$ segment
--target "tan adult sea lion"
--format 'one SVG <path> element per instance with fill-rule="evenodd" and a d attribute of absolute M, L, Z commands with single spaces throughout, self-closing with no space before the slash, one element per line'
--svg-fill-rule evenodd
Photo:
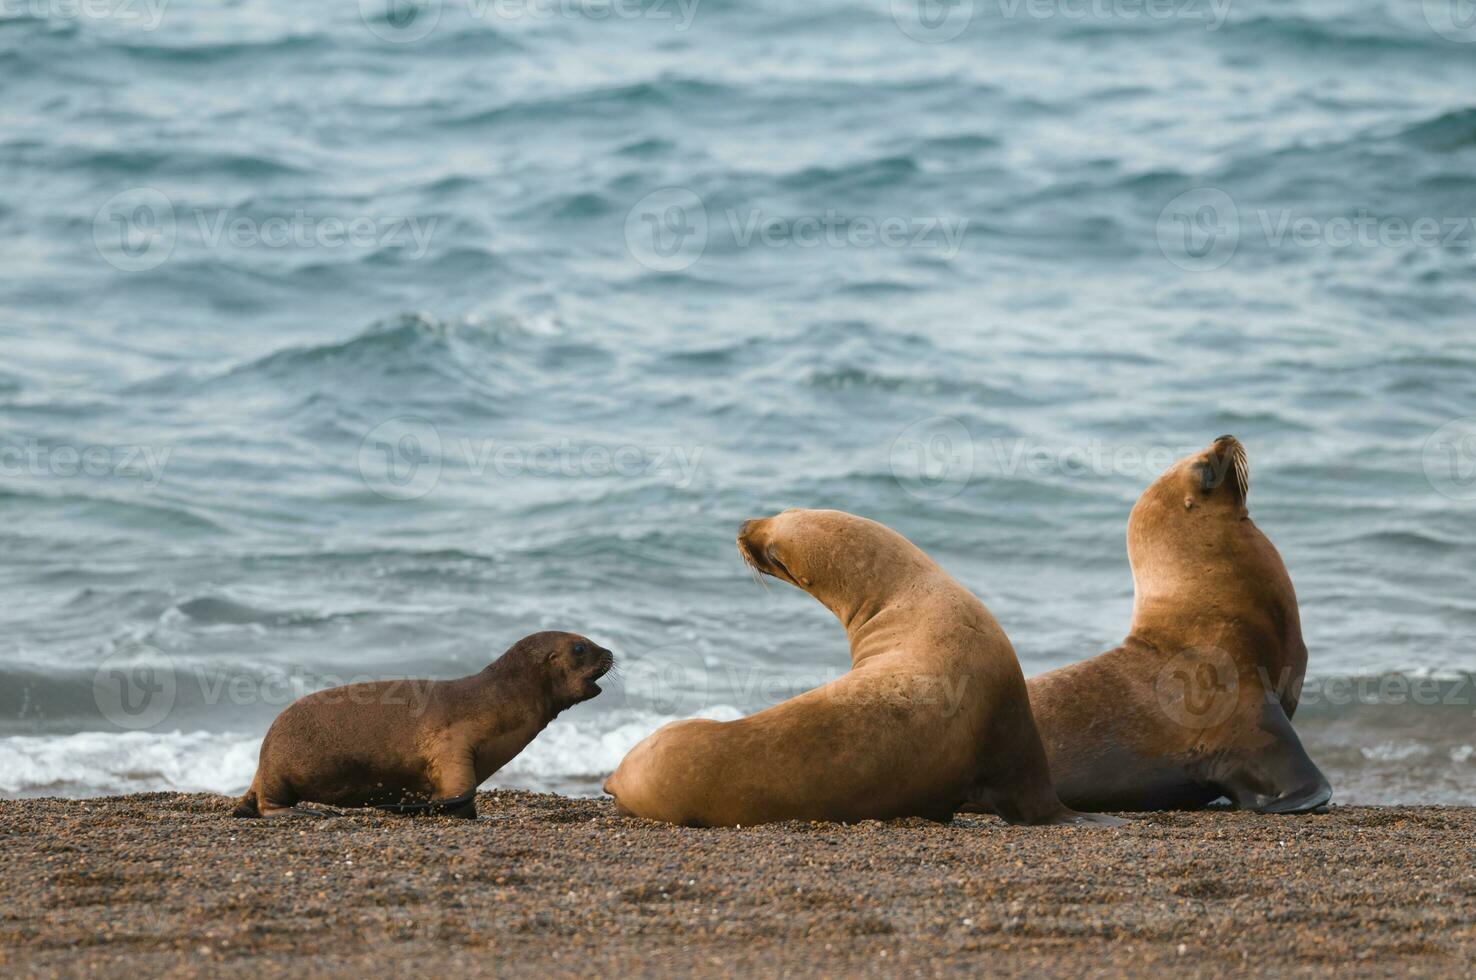
<path fill-rule="evenodd" d="M 689 826 L 747 825 L 786 820 L 853 821 L 917 816 L 946 821 L 967 801 L 980 801 L 1011 823 L 1111 822 L 1074 813 L 1063 806 L 1052 787 L 1043 748 L 1030 712 L 1024 679 L 1010 642 L 985 606 L 903 536 L 880 524 L 836 510 L 788 510 L 776 516 L 744 523 L 738 538 L 739 551 L 752 568 L 805 590 L 832 611 L 847 630 L 852 669 L 831 683 L 744 718 L 727 722 L 700 719 L 669 723 L 632 749 L 604 786 L 623 813 Z"/>
<path fill-rule="evenodd" d="M 1274 813 L 1304 812 L 1326 804 L 1333 793 L 1327 780 L 1308 757 L 1291 725 L 1307 662 L 1294 589 L 1276 548 L 1248 517 L 1250 470 L 1246 449 L 1233 436 L 1222 436 L 1204 451 L 1180 460 L 1147 489 L 1132 510 L 1128 527 L 1128 549 L 1136 597 L 1130 633 L 1121 646 L 1094 658 L 1032 678 L 1028 683 L 1032 708 L 1047 750 L 1057 791 L 1066 805 L 1085 810 L 1149 810 L 1200 807 L 1224 796 L 1241 808 Z"/>
<path fill-rule="evenodd" d="M 517 755 L 559 712 L 601 693 L 597 682 L 613 665 L 612 653 L 577 633 L 541 632 L 524 637 L 480 673 L 451 681 L 408 680 L 356 684 L 315 692 L 292 703 L 272 724 L 262 744 L 256 777 L 232 815 L 242 817 L 313 814 L 295 806 L 302 801 L 342 806 L 373 806 L 405 813 L 427 812 L 475 817 L 475 788 Z"/>

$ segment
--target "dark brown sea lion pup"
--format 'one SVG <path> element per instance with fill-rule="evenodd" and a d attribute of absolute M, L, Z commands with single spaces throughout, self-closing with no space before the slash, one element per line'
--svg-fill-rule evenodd
<path fill-rule="evenodd" d="M 1097 657 L 1030 679 L 1030 698 L 1059 794 L 1066 805 L 1085 810 L 1149 810 L 1200 807 L 1224 796 L 1239 807 L 1269 813 L 1305 812 L 1326 804 L 1333 793 L 1327 779 L 1309 759 L 1291 725 L 1307 662 L 1294 589 L 1278 552 L 1247 515 L 1250 464 L 1244 447 L 1232 436 L 1223 436 L 1202 452 L 1179 461 L 1150 486 L 1133 509 L 1128 524 L 1128 551 L 1136 589 L 1131 633 L 1120 647 Z"/>
<path fill-rule="evenodd" d="M 521 639 L 480 673 L 452 681 L 394 681 L 357 684 L 316 692 L 294 702 L 274 721 L 263 742 L 254 781 L 232 814 L 241 817 L 312 814 L 294 806 L 303 801 L 343 806 L 373 806 L 405 813 L 435 813 L 475 817 L 475 788 L 517 755 L 559 712 L 601 693 L 596 681 L 613 667 L 613 654 L 583 636 L 562 632 L 540 632 Z"/>
<path fill-rule="evenodd" d="M 1009 640 L 985 607 L 907 539 L 881 524 L 837 511 L 789 510 L 773 517 L 745 522 L 738 537 L 739 552 L 754 569 L 804 589 L 833 612 L 847 630 L 852 668 L 837 680 L 750 716 L 729 722 L 700 719 L 670 723 L 633 748 L 604 786 L 622 812 L 681 825 L 730 826 L 789 820 L 855 821 L 916 816 L 947 821 L 966 801 L 982 801 L 1011 823 L 1116 822 L 1073 813 L 1062 805 L 1052 787 L 1044 751 L 1031 716 L 1023 675 Z"/>

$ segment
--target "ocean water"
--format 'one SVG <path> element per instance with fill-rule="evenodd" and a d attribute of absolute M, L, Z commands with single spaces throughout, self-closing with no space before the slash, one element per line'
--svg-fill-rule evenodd
<path fill-rule="evenodd" d="M 1132 607 L 1124 528 L 1134 499 L 1169 461 L 1230 431 L 1250 447 L 1253 516 L 1281 550 L 1298 589 L 1311 665 L 1299 730 L 1346 802 L 1476 802 L 1476 94 L 1476 32 L 1459 3 L 1373 0 L 818 2 L 691 0 L 309 4 L 275 0 L 15 0 L 0 9 L 0 793 L 12 796 L 245 787 L 266 725 L 297 694 L 352 679 L 470 674 L 531 630 L 575 629 L 616 650 L 624 676 L 559 720 L 493 782 L 590 794 L 636 740 L 675 716 L 737 717 L 835 676 L 847 663 L 841 627 L 798 590 L 755 585 L 732 545 L 739 522 L 788 506 L 841 507 L 891 524 L 926 549 L 990 605 L 1031 674 L 1093 655 L 1120 642 Z"/>

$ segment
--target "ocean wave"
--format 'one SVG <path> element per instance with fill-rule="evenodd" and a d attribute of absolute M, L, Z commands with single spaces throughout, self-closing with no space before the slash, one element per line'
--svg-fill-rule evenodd
<path fill-rule="evenodd" d="M 1462 543 L 1411 530 L 1373 530 L 1328 541 L 1329 546 L 1346 546 L 1351 545 L 1402 550 L 1417 553 L 1449 553 L 1467 550 L 1468 546 Z"/>
<path fill-rule="evenodd" d="M 1002 407 L 1022 407 L 1038 404 L 1037 400 L 1017 390 L 1007 389 L 980 381 L 969 381 L 944 377 L 932 373 L 922 376 L 904 376 L 896 373 L 851 366 L 810 371 L 802 382 L 810 387 L 830 391 L 865 390 L 904 395 L 967 397 L 972 404 Z"/>
<path fill-rule="evenodd" d="M 648 712 L 619 714 L 602 723 L 559 719 L 550 724 L 519 756 L 492 777 L 488 785 L 510 788 L 563 791 L 586 795 L 598 795 L 603 781 L 637 743 L 662 726 L 680 718 Z M 725 721 L 742 717 L 742 712 L 729 705 L 714 705 L 694 716 Z"/>
<path fill-rule="evenodd" d="M 30 31 L 34 35 L 44 35 L 49 38 L 77 36 L 81 31 L 81 26 L 76 18 L 50 17 L 22 10 L 14 12 L 0 13 L 0 31 Z M 9 36 L 0 34 L 0 39 L 10 40 Z M 42 9 L 38 6 L 31 9 Z"/>
<path fill-rule="evenodd" d="M 1375 745 L 1361 747 L 1360 752 L 1369 760 L 1381 762 L 1402 762 L 1425 758 L 1432 754 L 1432 750 L 1429 746 L 1409 741 L 1385 741 Z"/>
<path fill-rule="evenodd" d="M 177 730 L 164 732 L 87 731 L 61 735 L 0 737 L 0 794 L 9 797 L 53 796 L 82 797 L 159 791 L 212 792 L 233 796 L 245 792 L 255 772 L 262 736 L 237 733 Z M 678 717 L 647 712 L 628 712 L 595 720 L 557 719 L 517 757 L 491 778 L 489 786 L 598 795 L 602 783 L 637 742 Z M 737 709 L 722 705 L 707 708 L 697 716 L 729 721 L 742 715 Z"/>
<path fill-rule="evenodd" d="M 156 492 L 145 497 L 141 495 L 124 496 L 115 494 L 72 492 L 51 492 L 0 485 L 0 498 L 43 504 L 49 507 L 60 504 L 79 505 L 74 512 L 74 519 L 93 518 L 112 524 L 121 531 L 136 530 L 143 527 L 204 533 L 225 532 L 227 527 L 206 514 L 207 508 L 181 499 L 171 500 Z M 109 542 L 95 541 L 99 545 Z"/>
<path fill-rule="evenodd" d="M 1259 246 L 1286 261 L 1308 258 L 1308 249 L 1271 249 L 1266 222 L 1283 213 L 1299 218 L 1403 217 L 1410 221 L 1420 217 L 1467 214 L 1469 207 L 1465 200 L 1476 180 L 1458 165 L 1476 141 L 1476 109 L 1459 109 L 1402 128 L 1383 123 L 1308 138 L 1303 136 L 1234 153 L 1209 171 L 1195 173 L 1171 167 L 1118 171 L 1116 167 L 1094 168 L 1103 172 L 1051 180 L 1011 199 L 1010 219 L 977 217 L 970 223 L 970 239 L 1074 240 L 1086 235 L 1095 255 L 1105 252 L 1104 243 L 1113 242 L 1112 255 L 1135 254 L 1141 238 L 1133 221 L 1158 221 L 1165 204 L 1180 194 L 1212 187 L 1229 193 L 1239 210 L 1241 251 Z M 1041 209 L 1050 209 L 1049 227 L 1041 230 Z M 1151 231 L 1142 254 L 1155 255 Z M 1056 209 L 1067 203 L 1075 210 L 1058 215 Z M 1390 182 L 1395 171 L 1403 176 L 1399 182 Z"/>
<path fill-rule="evenodd" d="M 1476 145 L 1476 107 L 1450 111 L 1402 130 L 1396 138 L 1430 152 L 1448 153 Z"/>
<path fill-rule="evenodd" d="M 440 126 L 462 129 L 489 128 L 515 122 L 546 122 L 551 119 L 591 116 L 607 117 L 612 113 L 638 112 L 717 104 L 742 100 L 742 95 L 723 83 L 677 76 L 667 76 L 658 79 L 627 84 L 598 86 L 548 97 L 519 99 L 498 106 L 440 120 Z"/>
<path fill-rule="evenodd" d="M 261 68 L 264 62 L 276 56 L 297 57 L 306 54 L 322 55 L 336 46 L 335 40 L 329 35 L 317 32 L 303 32 L 247 40 L 213 41 L 197 37 L 184 40 L 163 32 L 152 42 L 138 40 L 138 34 L 119 34 L 102 43 L 105 47 L 117 50 L 137 61 L 170 65 L 208 64 L 218 70 L 229 61 L 247 61 L 253 69 Z"/>
<path fill-rule="evenodd" d="M 861 281 L 851 281 L 837 285 L 837 292 L 843 295 L 860 299 L 882 299 L 890 297 L 900 297 L 919 294 L 925 291 L 926 287 L 919 283 L 890 279 L 869 278 Z"/>
<path fill-rule="evenodd" d="M 262 736 L 237 732 L 175 731 L 155 732 L 86 731 L 66 734 L 0 736 L 0 795 L 11 797 L 54 795 L 75 797 L 158 791 L 202 791 L 233 795 L 243 792 L 254 772 Z M 1466 726 L 1452 726 L 1439 710 L 1405 706 L 1366 707 L 1356 705 L 1334 712 L 1323 706 L 1298 714 L 1297 726 L 1309 751 L 1330 775 L 1341 803 L 1470 803 L 1470 770 L 1476 751 L 1469 739 L 1469 709 L 1465 709 Z M 662 726 L 688 716 L 730 721 L 748 713 L 730 704 L 714 704 L 692 715 L 673 715 L 642 709 L 627 709 L 556 719 L 517 757 L 489 780 L 489 786 L 598 796 L 602 783 L 634 745 Z"/>
<path fill-rule="evenodd" d="M 445 320 L 422 314 L 405 314 L 376 323 L 344 340 L 285 348 L 207 375 L 175 371 L 134 387 L 151 392 L 190 393 L 213 398 L 225 387 L 249 391 L 259 400 L 263 383 L 282 394 L 281 412 L 297 415 L 317 405 L 361 436 L 364 419 L 384 420 L 382 402 L 393 402 L 395 394 L 408 394 L 438 406 L 438 418 L 484 419 L 500 415 L 523 384 L 535 384 L 538 360 L 553 347 L 558 328 L 515 317 Z"/>
<path fill-rule="evenodd" d="M 937 155 L 944 156 L 957 155 L 972 158 L 972 154 L 997 149 L 1002 145 L 1002 141 L 997 137 L 983 133 L 958 133 L 921 139 L 912 145 L 912 155 L 917 156 Z"/>
<path fill-rule="evenodd" d="M 313 369 L 329 362 L 361 362 L 398 363 L 421 352 L 445 350 L 453 338 L 490 348 L 510 334 L 522 332 L 517 321 L 501 321 L 497 323 L 440 320 L 423 314 L 405 314 L 373 325 L 346 340 L 281 350 L 230 369 L 226 377 L 260 374 L 292 374 L 307 369 Z"/>
<path fill-rule="evenodd" d="M 812 166 L 783 177 L 779 181 L 780 186 L 794 191 L 843 193 L 884 190 L 891 191 L 904 187 L 910 179 L 921 172 L 922 168 L 911 155 L 892 155 L 862 160 L 841 166 Z"/>
<path fill-rule="evenodd" d="M 1043 188 L 1020 196 L 1016 203 L 1022 205 L 1099 199 L 1103 196 L 1123 195 L 1148 202 L 1161 202 L 1176 194 L 1195 186 L 1195 178 L 1177 170 L 1156 168 L 1149 170 L 1107 174 L 1100 178 L 1077 178 L 1053 182 Z"/>
<path fill-rule="evenodd" d="M 677 149 L 677 145 L 670 140 L 658 137 L 648 137 L 635 140 L 620 147 L 615 151 L 617 155 L 637 159 L 653 159 L 668 154 Z"/>
<path fill-rule="evenodd" d="M 1253 42 L 1257 47 L 1282 46 L 1305 52 L 1329 53 L 1338 57 L 1348 56 L 1365 58 L 1371 54 L 1428 54 L 1444 49 L 1443 39 L 1433 31 L 1396 31 L 1371 19 L 1345 13 L 1340 17 L 1324 20 L 1292 15 L 1261 15 L 1238 19 L 1233 17 L 1220 29 L 1228 43 Z"/>
<path fill-rule="evenodd" d="M 54 171 L 77 170 L 116 179 L 119 174 L 149 174 L 149 181 L 170 176 L 197 178 L 209 176 L 255 180 L 304 175 L 311 171 L 275 156 L 235 152 L 223 149 L 207 152 L 177 148 L 166 151 L 132 148 L 95 149 L 75 147 L 60 149 L 52 145 L 30 162 Z M 23 163 L 27 154 L 16 154 Z"/>
<path fill-rule="evenodd" d="M 251 782 L 262 738 L 234 734 L 199 731 L 158 733 L 88 731 L 56 736 L 13 736 L 0 738 L 0 793 L 12 797 L 51 796 L 81 797 L 157 791 L 239 793 Z"/>
<path fill-rule="evenodd" d="M 530 202 L 526 208 L 516 214 L 520 217 L 544 217 L 562 221 L 588 220 L 611 214 L 623 209 L 622 204 L 603 194 L 586 191 L 577 191 L 558 194 L 550 198 Z"/>
<path fill-rule="evenodd" d="M 1424 803 L 1466 805 L 1473 804 L 1473 705 L 1476 695 L 1470 675 L 1455 671 L 1413 671 L 1344 678 L 1310 677 L 1295 718 L 1295 726 L 1309 754 L 1330 777 L 1337 802 L 1376 804 Z"/>
<path fill-rule="evenodd" d="M 261 608 L 223 597 L 207 595 L 188 599 L 175 604 L 171 610 L 202 626 L 226 625 L 231 626 L 249 625 L 276 628 L 312 627 L 346 619 L 352 619 L 376 614 L 368 610 L 331 613 L 315 613 L 300 611 L 284 611 Z"/>

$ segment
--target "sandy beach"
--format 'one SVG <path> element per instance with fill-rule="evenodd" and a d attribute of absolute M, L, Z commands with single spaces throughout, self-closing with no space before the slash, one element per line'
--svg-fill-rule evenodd
<path fill-rule="evenodd" d="M 1081 975 L 1468 975 L 1476 955 L 1476 808 L 1336 807 L 1327 813 L 1289 819 L 1232 812 L 1144 815 L 1123 831 L 1013 828 L 992 818 L 964 816 L 947 826 L 911 821 L 851 825 L 789 824 L 733 830 L 678 829 L 617 816 L 609 802 L 503 791 L 480 795 L 481 820 L 407 819 L 362 811 L 320 820 L 229 820 L 230 800 L 214 795 L 151 794 L 108 799 L 0 801 L 0 827 L 10 886 L 0 905 L 0 967 L 7 975 L 252 975 L 368 973 L 590 975 L 793 973 L 899 975 L 1038 973 Z"/>

